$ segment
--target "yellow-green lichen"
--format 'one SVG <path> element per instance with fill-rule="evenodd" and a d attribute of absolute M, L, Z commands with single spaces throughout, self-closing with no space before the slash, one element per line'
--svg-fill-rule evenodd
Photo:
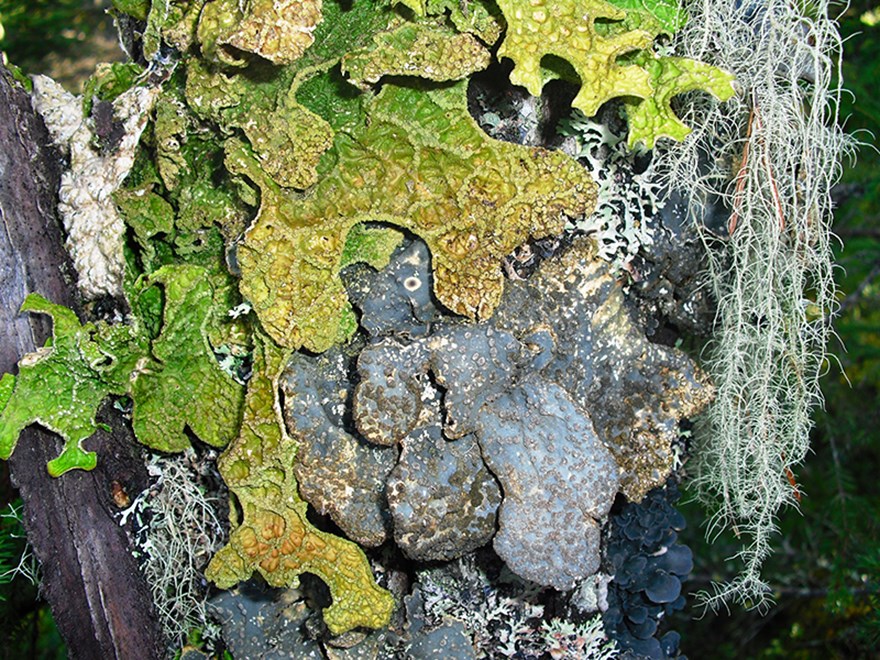
<path fill-rule="evenodd" d="M 341 259 L 341 269 L 356 263 L 365 263 L 378 270 L 387 266 L 394 251 L 400 244 L 403 239 L 403 233 L 392 228 L 378 227 L 370 227 L 363 225 L 357 225 L 349 232 Z"/>
<path fill-rule="evenodd" d="M 351 52 L 342 58 L 342 69 L 352 83 L 364 88 L 377 82 L 384 75 L 414 76 L 437 81 L 458 80 L 476 71 L 485 69 L 491 61 L 489 51 L 472 35 L 458 32 L 439 23 L 404 23 L 376 35 L 371 46 Z"/>
<path fill-rule="evenodd" d="M 493 45 L 499 37 L 503 28 L 503 21 L 496 7 L 491 0 L 470 0 L 466 3 L 459 0 L 396 0 L 394 4 L 407 7 L 416 17 L 433 16 L 447 17 L 457 30 L 461 32 L 472 34 L 489 46 Z"/>
<path fill-rule="evenodd" d="M 20 359 L 18 377 L 0 413 L 0 458 L 9 458 L 23 429 L 35 422 L 61 435 L 65 443 L 61 454 L 47 465 L 51 476 L 58 476 L 72 469 L 92 469 L 96 466 L 97 455 L 80 447 L 82 442 L 96 431 L 95 412 L 108 395 L 130 395 L 134 404 L 132 424 L 139 442 L 163 451 L 179 451 L 191 445 L 184 429 L 188 428 L 204 442 L 222 447 L 236 434 L 244 389 L 220 368 L 207 337 L 217 326 L 214 318 L 227 303 L 225 277 L 219 283 L 205 269 L 194 266 L 167 266 L 137 284 L 131 291 L 133 314 L 130 324 L 81 324 L 73 312 L 33 294 L 27 298 L 21 310 L 50 315 L 55 323 L 52 342 Z M 162 287 L 164 295 L 155 295 L 157 285 Z"/>
<path fill-rule="evenodd" d="M 649 55 L 644 58 L 644 66 L 650 73 L 654 92 L 649 98 L 639 101 L 626 100 L 625 104 L 629 125 L 628 143 L 631 149 L 639 142 L 643 142 L 648 149 L 652 149 L 659 137 L 668 137 L 681 142 L 692 130 L 675 115 L 670 102 L 674 96 L 687 92 L 699 90 L 708 92 L 721 102 L 735 95 L 734 77 L 721 69 L 692 59 L 672 57 L 653 57 Z"/>
<path fill-rule="evenodd" d="M 554 78 L 566 75 L 569 66 L 576 75 L 581 88 L 571 104 L 588 116 L 594 116 L 604 102 L 622 96 L 630 123 L 629 147 L 641 142 L 651 149 L 661 136 L 681 141 L 691 130 L 675 116 L 670 105 L 671 97 L 688 91 L 705 90 L 721 101 L 730 98 L 734 92 L 731 75 L 711 65 L 687 59 L 655 55 L 652 50 L 653 40 L 661 34 L 672 34 L 684 25 L 687 17 L 674 0 L 533 0 L 526 5 L 515 0 L 497 0 L 508 22 L 507 32 L 498 53 L 498 57 L 508 57 L 515 62 L 510 81 L 525 87 L 533 95 L 539 95 L 545 83 Z"/>
<path fill-rule="evenodd" d="M 323 613 L 328 629 L 338 634 L 359 626 L 376 628 L 387 625 L 394 606 L 393 596 L 374 582 L 366 556 L 356 544 L 316 529 L 306 518 L 306 502 L 300 499 L 296 480 L 293 472 L 298 446 L 285 432 L 278 397 L 278 379 L 291 352 L 258 335 L 254 355 L 254 374 L 249 382 L 240 434 L 221 457 L 219 466 L 222 476 L 237 498 L 243 513 L 243 520 L 234 520 L 229 543 L 214 556 L 206 571 L 206 576 L 222 588 L 228 588 L 258 572 L 273 586 L 296 585 L 299 575 L 308 572 L 320 577 L 329 588 L 333 603 Z"/>
<path fill-rule="evenodd" d="M 322 0 L 316 0 L 218 0 L 205 4 L 200 16 L 197 32 L 203 55 L 227 65 L 241 66 L 248 63 L 244 54 L 255 54 L 277 64 L 289 64 L 297 60 L 314 41 L 313 32 L 322 18 Z"/>
<path fill-rule="evenodd" d="M 263 81 L 254 82 L 244 76 L 228 74 L 207 65 L 198 60 L 191 60 L 187 68 L 186 95 L 190 107 L 200 117 L 214 120 L 223 132 L 232 133 L 239 128 L 247 138 L 262 169 L 281 186 L 304 189 L 312 185 L 318 180 L 316 168 L 319 159 L 332 143 L 332 130 L 327 122 L 298 103 L 295 96 L 298 85 L 291 70 L 284 71 Z"/>
<path fill-rule="evenodd" d="M 626 30 L 641 29 L 648 31 L 655 35 L 663 34 L 672 35 L 683 27 L 687 21 L 687 12 L 683 9 L 679 0 L 608 0 L 609 3 L 626 12 L 626 16 L 621 23 Z M 596 26 L 600 31 L 610 24 L 597 24 Z"/>
<path fill-rule="evenodd" d="M 612 98 L 622 96 L 646 98 L 653 92 L 648 73 L 639 66 L 619 64 L 616 59 L 628 53 L 649 47 L 654 35 L 644 30 L 631 30 L 603 37 L 594 26 L 597 20 L 623 20 L 627 13 L 604 0 L 532 0 L 528 3 L 512 0 L 497 0 L 507 22 L 507 31 L 497 56 L 513 59 L 514 68 L 510 76 L 512 83 L 523 86 L 534 96 L 540 95 L 543 86 L 551 76 L 541 64 L 547 56 L 555 56 L 569 63 L 579 78 L 582 86 L 571 104 L 589 116 L 595 115 L 602 104 Z"/>
<path fill-rule="evenodd" d="M 373 220 L 406 228 L 423 238 L 431 250 L 437 298 L 452 311 L 473 318 L 490 316 L 504 288 L 500 260 L 527 240 L 557 233 L 563 229 L 563 214 L 576 215 L 592 212 L 596 188 L 583 168 L 563 154 L 488 139 L 467 112 L 465 83 L 429 91 L 388 84 L 368 107 L 368 124 L 356 131 L 337 133 L 334 146 L 337 157 L 335 168 L 303 198 L 288 196 L 264 174 L 244 144 L 231 143 L 226 165 L 231 171 L 251 177 L 262 191 L 260 212 L 238 250 L 242 272 L 241 291 L 253 306 L 267 332 L 282 345 L 321 351 L 351 335 L 353 313 L 338 275 L 346 238 L 355 225 Z"/>
<path fill-rule="evenodd" d="M 217 447 L 223 447 L 236 436 L 244 393 L 243 388 L 222 370 L 207 339 L 211 318 L 226 311 L 223 286 L 215 284 L 205 269 L 194 266 L 166 266 L 151 275 L 144 284 L 148 286 L 162 286 L 165 300 L 162 332 L 152 343 L 151 356 L 155 361 L 144 361 L 135 368 L 131 378 L 131 392 L 134 403 L 132 424 L 138 440 L 148 446 L 165 451 L 181 451 L 190 445 L 184 429 L 189 428 L 204 442 Z"/>
<path fill-rule="evenodd" d="M 108 394 L 124 395 L 128 388 L 126 374 L 133 368 L 132 355 L 141 352 L 128 350 L 117 354 L 98 341 L 98 331 L 116 335 L 115 342 L 119 348 L 128 348 L 127 343 L 133 339 L 133 333 L 124 338 L 128 326 L 97 326 L 90 323 L 82 325 L 72 310 L 53 304 L 34 293 L 28 297 L 22 307 L 22 311 L 45 314 L 53 318 L 54 336 L 50 344 L 24 356 L 20 361 L 18 376 L 4 375 L 3 384 L 5 403 L 0 411 L 0 458 L 7 460 L 14 450 L 21 431 L 34 422 L 59 434 L 64 442 L 61 454 L 47 465 L 50 473 L 54 477 L 73 469 L 93 469 L 98 458 L 95 453 L 82 448 L 81 443 L 96 431 L 95 412 Z"/>

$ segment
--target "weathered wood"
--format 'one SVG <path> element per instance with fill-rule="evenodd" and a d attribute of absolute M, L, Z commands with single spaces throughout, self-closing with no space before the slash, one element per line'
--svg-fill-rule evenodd
<path fill-rule="evenodd" d="M 46 465 L 60 450 L 60 438 L 33 425 L 23 433 L 10 462 L 10 472 L 24 502 L 24 525 L 42 571 L 42 589 L 72 658 L 156 659 L 164 655 L 164 641 L 156 620 L 148 588 L 131 553 L 129 539 L 112 515 L 117 509 L 111 497 L 112 482 L 118 482 L 130 493 L 137 493 L 148 480 L 134 437 L 119 412 L 106 405 L 99 418 L 112 429 L 98 432 L 84 444 L 99 453 L 98 467 L 91 472 L 75 471 L 55 480 L 48 476 Z M 74 285 L 76 275 L 64 250 L 55 210 L 61 162 L 41 120 L 33 111 L 27 93 L 14 83 L 9 73 L 0 67 L 0 294 L 0 372 L 13 371 L 20 356 L 43 344 L 52 331 L 48 319 L 18 314 L 18 309 L 27 293 L 38 292 L 51 301 L 77 309 Z"/>

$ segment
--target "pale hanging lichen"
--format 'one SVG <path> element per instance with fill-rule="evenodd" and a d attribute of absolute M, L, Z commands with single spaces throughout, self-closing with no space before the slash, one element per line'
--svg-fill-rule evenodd
<path fill-rule="evenodd" d="M 840 93 L 840 37 L 827 0 L 812 3 L 807 11 L 785 0 L 771 0 L 757 5 L 730 0 L 705 0 L 686 4 L 692 16 L 674 44 L 682 55 L 712 62 L 734 74 L 744 93 L 724 105 L 693 103 L 683 119 L 695 129 L 680 148 L 659 151 L 657 165 L 667 185 L 684 193 L 699 222 L 718 199 L 731 211 L 723 243 L 703 232 L 709 247 L 709 277 L 718 306 L 715 336 L 706 353 L 707 368 L 717 386 L 717 398 L 698 428 L 694 483 L 714 514 L 709 535 L 731 527 L 743 541 L 740 574 L 704 597 L 713 607 L 735 601 L 751 607 L 767 607 L 772 592 L 760 575 L 762 562 L 771 554 L 779 508 L 797 505 L 797 492 L 788 480 L 809 451 L 810 413 L 822 400 L 818 381 L 826 363 L 826 348 L 835 301 L 831 240 L 831 189 L 840 176 L 842 159 L 854 145 L 837 124 Z"/>

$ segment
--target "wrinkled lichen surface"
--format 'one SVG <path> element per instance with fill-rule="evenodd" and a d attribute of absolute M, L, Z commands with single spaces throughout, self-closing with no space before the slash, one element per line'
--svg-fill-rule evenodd
<path fill-rule="evenodd" d="M 62 175 L 58 206 L 67 234 L 66 245 L 78 274 L 78 288 L 86 298 L 96 298 L 103 295 L 121 296 L 124 274 L 123 248 L 125 228 L 111 196 L 129 173 L 134 161 L 134 154 L 158 94 L 158 88 L 134 87 L 121 94 L 110 107 L 111 121 L 119 124 L 121 140 L 105 152 L 94 144 L 97 139 L 95 124 L 84 117 L 81 107 L 82 100 L 68 93 L 55 81 L 45 76 L 34 76 L 34 108 L 43 116 L 54 142 L 69 154 L 70 166 Z"/>
<path fill-rule="evenodd" d="M 136 41 L 146 68 L 132 64 L 101 68 L 77 100 L 44 79 L 35 82 L 35 104 L 71 161 L 58 196 L 83 296 L 123 298 L 124 318 L 88 323 L 40 298 L 29 298 L 22 309 L 54 317 L 54 341 L 22 359 L 18 374 L 0 379 L 0 456 L 9 457 L 24 426 L 38 422 L 62 435 L 65 448 L 48 470 L 90 469 L 98 458 L 80 445 L 95 429 L 94 411 L 107 395 L 130 397 L 136 438 L 156 450 L 177 451 L 189 445 L 188 433 L 225 450 L 218 466 L 235 498 L 230 539 L 208 567 L 207 577 L 226 588 L 259 572 L 271 585 L 293 585 L 303 572 L 320 576 L 332 593 L 323 618 L 332 633 L 387 624 L 394 605 L 357 543 L 373 547 L 391 538 L 415 560 L 452 559 L 490 542 L 514 571 L 541 584 L 567 590 L 598 567 L 599 530 L 618 489 L 635 501 L 668 477 L 678 419 L 697 413 L 709 396 L 702 377 L 682 353 L 649 344 L 629 319 L 617 281 L 584 240 L 526 282 L 504 280 L 507 255 L 541 238 L 561 235 L 567 220 L 592 213 L 597 189 L 586 169 L 564 153 L 489 138 L 468 113 L 468 78 L 490 66 L 494 51 L 515 63 L 510 80 L 536 94 L 553 78 L 578 78 L 577 107 L 592 115 L 608 99 L 624 97 L 632 144 L 688 133 L 669 108 L 672 96 L 699 88 L 723 98 L 734 92 L 729 75 L 706 65 L 655 53 L 652 40 L 682 27 L 675 3 L 586 0 L 547 2 L 408 0 L 404 2 L 252 0 L 120 2 L 115 7 L 140 22 Z M 318 529 L 306 517 L 307 499 L 351 540 Z"/>
<path fill-rule="evenodd" d="M 619 490 L 634 501 L 667 479 L 672 469 L 679 419 L 698 413 L 712 395 L 704 377 L 682 352 L 648 343 L 625 307 L 621 287 L 591 241 L 581 239 L 557 258 L 544 263 L 529 280 L 510 283 L 492 320 L 475 325 L 435 318 L 428 324 L 418 324 L 419 305 L 383 305 L 382 300 L 413 301 L 432 278 L 418 242 L 400 247 L 383 274 L 356 274 L 350 279 L 364 324 L 373 334 L 357 356 L 358 385 L 351 391 L 351 358 L 332 357 L 335 375 L 328 378 L 327 356 L 299 356 L 288 364 L 286 399 L 288 425 L 300 434 L 306 463 L 323 467 L 308 469 L 308 499 L 354 537 L 366 539 L 368 529 L 384 530 L 390 523 L 396 543 L 413 559 L 432 560 L 457 558 L 492 538 L 495 549 L 513 571 L 530 580 L 564 590 L 599 569 L 600 528 Z M 344 436 L 335 454 L 328 453 L 327 433 Z M 388 319 L 403 330 L 395 334 Z M 373 285 L 365 294 L 365 277 Z"/>
<path fill-rule="evenodd" d="M 0 413 L 0 456 L 7 458 L 14 449 L 20 430 L 35 421 L 61 435 L 65 442 L 61 455 L 49 463 L 49 471 L 54 477 L 72 469 L 92 469 L 96 463 L 96 455 L 81 448 L 81 443 L 96 430 L 94 415 L 107 395 L 129 395 L 133 400 L 132 424 L 140 442 L 162 451 L 179 451 L 190 446 L 186 428 L 211 445 L 224 446 L 234 435 L 239 418 L 243 389 L 217 364 L 207 334 L 226 292 L 221 281 L 212 280 L 204 269 L 196 266 L 167 266 L 140 280 L 131 292 L 133 301 L 142 302 L 141 314 L 133 315 L 131 324 L 81 324 L 71 310 L 49 303 L 35 294 L 29 297 L 21 309 L 51 315 L 55 324 L 51 344 L 21 358 L 18 376 L 4 375 L 4 381 L 15 384 Z M 147 303 L 163 294 L 168 305 L 153 318 Z M 160 330 L 151 338 L 147 327 L 154 322 Z"/>
<path fill-rule="evenodd" d="M 316 529 L 306 518 L 306 503 L 300 499 L 293 467 L 296 460 L 297 445 L 285 433 L 278 401 L 278 378 L 290 351 L 272 345 L 269 340 L 258 340 L 255 353 L 254 373 L 249 384 L 241 433 L 222 456 L 219 465 L 222 475 L 241 506 L 244 518 L 235 521 L 228 544 L 214 556 L 205 575 L 222 588 L 229 588 L 259 572 L 271 586 L 295 585 L 300 574 L 307 572 L 319 576 L 329 587 L 333 603 L 324 612 L 324 619 L 331 632 L 340 633 L 359 626 L 379 627 L 387 621 L 394 605 L 392 595 L 375 584 L 366 557 L 355 543 Z"/>

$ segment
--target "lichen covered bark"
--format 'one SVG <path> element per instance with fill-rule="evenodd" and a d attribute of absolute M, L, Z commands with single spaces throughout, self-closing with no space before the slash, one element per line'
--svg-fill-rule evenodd
<path fill-rule="evenodd" d="M 255 347 L 254 373 L 249 384 L 240 434 L 220 459 L 220 472 L 238 500 L 243 514 L 243 520 L 234 520 L 229 543 L 214 556 L 205 575 L 222 588 L 229 588 L 258 571 L 271 586 L 294 586 L 300 574 L 307 572 L 319 576 L 329 587 L 334 603 L 324 611 L 324 620 L 331 631 L 338 634 L 358 626 L 379 627 L 387 622 L 395 602 L 390 594 L 375 584 L 366 557 L 356 544 L 315 528 L 306 518 L 306 503 L 300 499 L 293 467 L 296 462 L 297 445 L 286 433 L 277 396 L 279 376 L 291 351 L 274 345 L 269 339 L 258 338 Z"/>
<path fill-rule="evenodd" d="M 565 590 L 599 566 L 599 530 L 618 490 L 635 501 L 669 476 L 678 420 L 699 411 L 709 396 L 703 377 L 684 354 L 650 345 L 625 312 L 621 290 L 585 239 L 526 282 L 504 282 L 504 259 L 531 241 L 563 233 L 566 218 L 591 214 L 597 188 L 582 165 L 560 152 L 490 139 L 468 113 L 468 77 L 490 65 L 494 46 L 504 32 L 498 55 L 515 61 L 511 80 L 538 95 L 546 82 L 573 69 L 581 86 L 573 105 L 592 115 L 606 100 L 625 96 L 632 143 L 685 135 L 668 101 L 683 91 L 706 89 L 721 97 L 733 92 L 729 76 L 705 65 L 654 54 L 652 40 L 682 27 L 675 3 L 586 0 L 550 2 L 411 0 L 399 3 L 270 0 L 116 3 L 145 23 L 141 40 L 148 72 L 120 68 L 89 84 L 97 98 L 80 106 L 61 94 L 43 110 L 72 157 L 61 201 L 70 198 L 72 248 L 86 294 L 126 297 L 126 323 L 83 325 L 67 311 L 33 299 L 26 308 L 56 318 L 55 343 L 23 359 L 18 377 L 0 380 L 3 426 L 0 453 L 9 456 L 21 428 L 35 420 L 65 435 L 65 450 L 49 469 L 91 468 L 96 458 L 79 444 L 95 430 L 94 409 L 109 394 L 132 396 L 134 429 L 141 443 L 168 452 L 188 446 L 187 431 L 224 451 L 219 468 L 243 511 L 206 575 L 224 588 L 259 573 L 272 585 L 295 585 L 302 572 L 314 573 L 328 584 L 334 603 L 323 613 L 331 632 L 386 625 L 394 605 L 356 543 L 318 530 L 306 518 L 306 499 L 358 543 L 376 546 L 391 538 L 414 560 L 450 560 L 490 541 L 517 574 Z M 216 356 L 232 347 L 255 358 L 247 392 Z M 384 268 L 395 253 L 389 270 L 343 282 L 345 269 Z M 93 215 L 96 232 L 81 234 L 84 210 Z M 99 253 L 103 271 L 84 258 Z"/>

